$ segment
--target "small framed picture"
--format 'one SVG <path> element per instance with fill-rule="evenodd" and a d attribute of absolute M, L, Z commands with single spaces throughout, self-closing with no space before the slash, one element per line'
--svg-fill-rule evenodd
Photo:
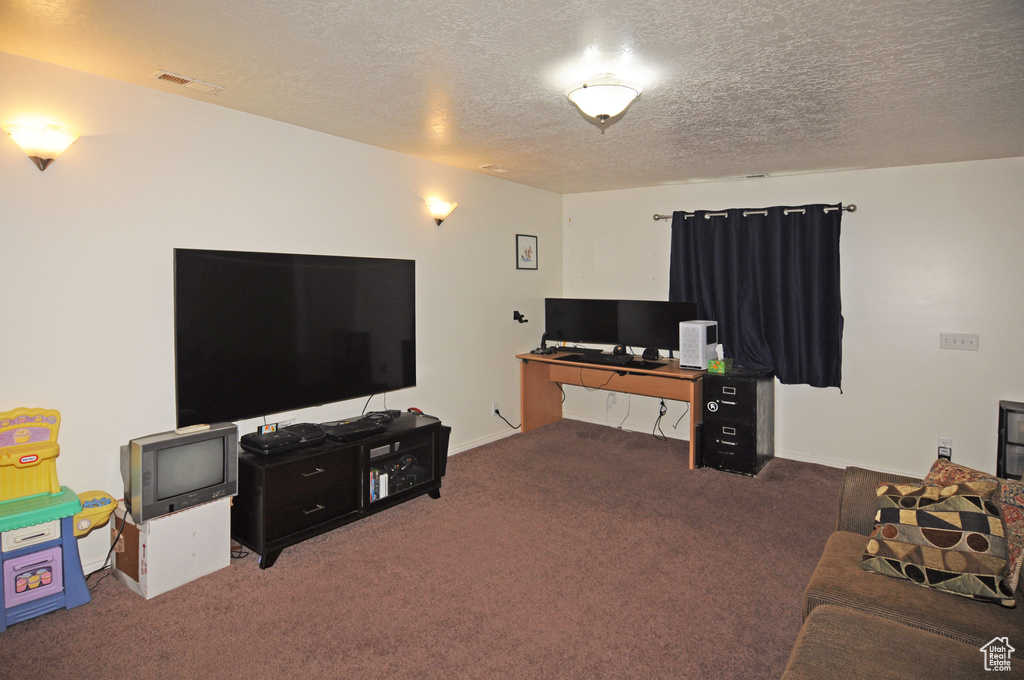
<path fill-rule="evenodd" d="M 537 236 L 532 235 L 516 234 L 516 269 L 534 270 L 538 269 L 537 248 L 538 241 Z"/>

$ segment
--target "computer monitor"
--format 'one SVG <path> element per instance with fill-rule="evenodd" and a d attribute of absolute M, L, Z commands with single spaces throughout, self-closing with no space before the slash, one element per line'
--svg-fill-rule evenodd
<path fill-rule="evenodd" d="M 545 298 L 545 340 L 572 343 L 616 344 L 618 340 L 618 301 L 600 299 Z"/>
<path fill-rule="evenodd" d="M 650 348 L 665 350 L 677 350 L 679 346 L 679 322 L 697 319 L 697 304 L 692 302 L 645 301 L 637 300 L 620 300 L 618 306 L 618 327 L 617 331 L 618 343 L 639 350 Z"/>

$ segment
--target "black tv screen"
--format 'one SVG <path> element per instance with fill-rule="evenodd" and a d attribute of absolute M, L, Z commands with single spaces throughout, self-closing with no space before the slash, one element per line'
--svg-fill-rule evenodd
<path fill-rule="evenodd" d="M 607 344 L 615 344 L 617 340 L 618 324 L 617 319 L 618 301 L 597 299 L 545 298 L 545 339 L 552 341 Z"/>
<path fill-rule="evenodd" d="M 697 319 L 697 304 L 692 302 L 620 300 L 618 310 L 618 343 L 635 348 L 647 348 L 679 350 L 679 322 Z"/>
<path fill-rule="evenodd" d="M 416 385 L 415 314 L 415 264 L 414 260 L 181 249 L 174 249 L 174 301 L 177 426 L 240 420 L 397 390 Z"/>

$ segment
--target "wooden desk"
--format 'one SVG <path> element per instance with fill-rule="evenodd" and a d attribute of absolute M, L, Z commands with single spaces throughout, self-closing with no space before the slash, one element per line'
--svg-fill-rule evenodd
<path fill-rule="evenodd" d="M 679 368 L 677 359 L 662 359 L 665 365 L 655 369 L 600 365 L 558 360 L 573 352 L 560 352 L 552 355 L 526 354 L 516 355 L 521 361 L 521 403 L 522 433 L 560 420 L 562 416 L 562 393 L 558 385 L 565 384 L 688 402 L 690 406 L 689 467 L 694 469 L 696 457 L 696 429 L 701 420 L 703 410 L 702 397 L 702 379 L 704 371 Z"/>

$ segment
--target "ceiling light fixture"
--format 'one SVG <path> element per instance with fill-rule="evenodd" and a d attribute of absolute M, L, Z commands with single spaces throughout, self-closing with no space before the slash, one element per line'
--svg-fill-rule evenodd
<path fill-rule="evenodd" d="M 29 157 L 40 171 L 44 171 L 52 161 L 76 141 L 81 133 L 50 124 L 43 127 L 38 127 L 29 125 L 9 124 L 2 127 Z"/>
<path fill-rule="evenodd" d="M 584 115 L 597 120 L 600 125 L 605 125 L 608 121 L 624 112 L 634 100 L 640 96 L 642 91 L 639 85 L 621 79 L 610 73 L 601 73 L 569 88 L 565 93 L 567 97 Z"/>
<path fill-rule="evenodd" d="M 429 210 L 437 225 L 440 226 L 443 222 L 457 206 L 458 204 L 453 202 L 449 203 L 435 198 L 431 198 L 426 201 Z"/>

